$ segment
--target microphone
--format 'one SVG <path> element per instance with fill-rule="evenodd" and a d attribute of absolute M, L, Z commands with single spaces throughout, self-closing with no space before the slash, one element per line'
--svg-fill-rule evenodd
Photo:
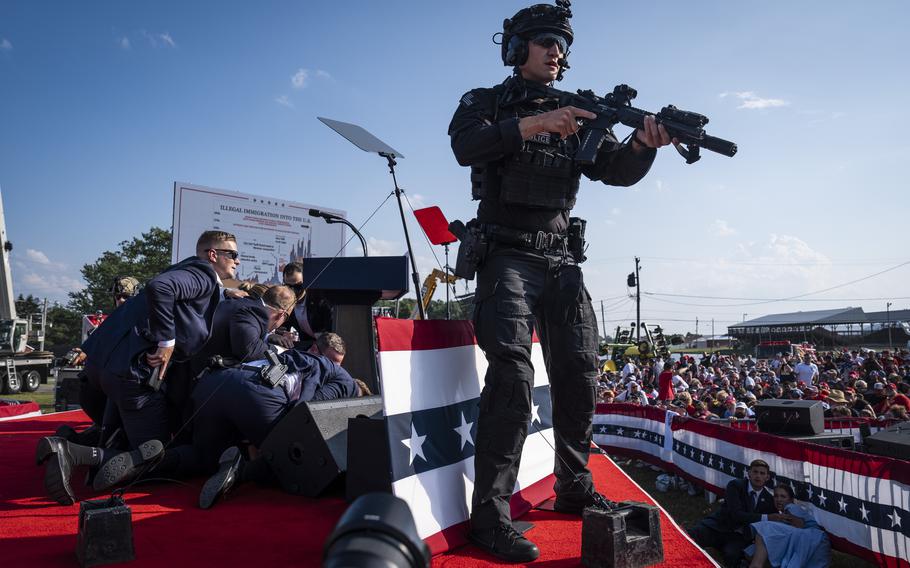
<path fill-rule="evenodd" d="M 339 216 L 328 212 L 322 211 L 318 209 L 309 209 L 309 215 L 315 217 L 320 217 L 325 219 L 336 218 L 340 218 Z"/>
<path fill-rule="evenodd" d="M 366 242 L 363 236 L 357 228 L 345 218 L 335 214 L 316 209 L 309 209 L 309 215 L 313 217 L 319 217 L 324 219 L 326 223 L 331 224 L 341 223 L 349 227 L 359 239 L 361 243 L 364 255 L 364 257 L 368 257 L 368 250 Z"/>

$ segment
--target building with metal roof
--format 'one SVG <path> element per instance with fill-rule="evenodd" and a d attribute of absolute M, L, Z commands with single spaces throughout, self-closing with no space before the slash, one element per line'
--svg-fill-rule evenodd
<path fill-rule="evenodd" d="M 742 342 L 754 345 L 762 341 L 773 340 L 788 340 L 794 342 L 809 342 L 824 346 L 832 346 L 869 343 L 895 343 L 901 346 L 906 345 L 910 335 L 910 310 L 898 310 L 866 313 L 862 308 L 846 307 L 834 309 L 794 312 L 768 315 L 728 326 L 727 333 Z"/>

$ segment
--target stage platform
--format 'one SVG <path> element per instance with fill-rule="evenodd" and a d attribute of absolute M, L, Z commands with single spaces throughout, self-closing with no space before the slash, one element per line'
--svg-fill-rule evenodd
<path fill-rule="evenodd" d="M 128 566 L 259 566 L 317 566 L 321 563 L 323 543 L 347 505 L 340 493 L 316 499 L 288 495 L 278 490 L 248 484 L 237 487 L 225 501 L 206 511 L 196 507 L 202 479 L 187 482 L 146 484 L 134 487 L 124 496 L 132 511 L 136 559 Z M 84 427 L 89 425 L 82 411 L 73 411 L 0 422 L 0 565 L 17 567 L 76 566 L 75 551 L 79 505 L 61 506 L 47 499 L 43 487 L 43 468 L 35 467 L 34 452 L 38 438 L 52 434 L 62 422 Z M 534 524 L 528 535 L 541 548 L 541 556 L 533 565 L 552 567 L 580 565 L 581 519 L 535 509 L 521 518 Z M 666 561 L 659 566 L 678 567 L 717 566 L 664 512 L 660 513 Z M 657 504 L 607 457 L 597 454 L 590 459 L 598 490 L 614 501 L 633 500 Z M 434 557 L 432 565 L 450 568 L 499 565 L 495 559 L 468 545 Z M 72 482 L 79 499 L 98 497 L 83 486 L 84 470 L 78 469 Z"/>

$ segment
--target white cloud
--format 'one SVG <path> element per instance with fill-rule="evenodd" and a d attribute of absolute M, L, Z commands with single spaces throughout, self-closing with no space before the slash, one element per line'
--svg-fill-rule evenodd
<path fill-rule="evenodd" d="M 168 32 L 158 33 L 150 33 L 143 30 L 141 33 L 144 38 L 154 47 L 176 48 L 176 43 L 172 36 Z"/>
<path fill-rule="evenodd" d="M 22 280 L 16 287 L 18 294 L 28 295 L 31 294 L 38 297 L 47 297 L 51 300 L 59 300 L 66 301 L 68 292 L 74 292 L 82 289 L 86 286 L 82 281 L 64 274 L 54 273 L 48 273 L 40 274 L 36 272 L 27 272 L 22 276 Z"/>
<path fill-rule="evenodd" d="M 610 210 L 610 215 L 615 216 L 616 216 L 620 215 L 621 211 L 619 208 L 615 208 L 615 207 Z"/>
<path fill-rule="evenodd" d="M 131 48 L 131 43 L 128 37 L 124 36 L 119 39 L 117 43 L 121 49 L 128 50 Z"/>
<path fill-rule="evenodd" d="M 291 109 L 295 109 L 294 105 L 289 99 L 287 95 L 280 95 L 273 100 L 280 105 L 284 106 Z"/>
<path fill-rule="evenodd" d="M 331 82 L 334 82 L 334 78 L 328 71 L 321 69 L 317 69 L 299 68 L 291 77 L 291 84 L 294 89 L 303 89 L 309 87 L 314 78 Z"/>
<path fill-rule="evenodd" d="M 421 209 L 427 207 L 426 200 L 426 196 L 419 194 L 415 193 L 408 196 L 408 200 L 414 209 Z"/>
<path fill-rule="evenodd" d="M 397 256 L 403 254 L 406 249 L 406 247 L 399 242 L 379 239 L 371 236 L 367 238 L 367 244 L 369 252 L 371 256 Z"/>
<path fill-rule="evenodd" d="M 751 91 L 745 91 L 741 92 L 724 92 L 719 95 L 720 99 L 729 96 L 733 96 L 740 100 L 741 104 L 736 108 L 740 109 L 761 109 L 786 106 L 789 106 L 790 102 L 782 99 L 766 98 L 760 97 Z"/>
<path fill-rule="evenodd" d="M 39 264 L 47 265 L 51 265 L 51 262 L 47 255 L 41 251 L 33 249 L 26 249 L 26 257 L 30 260 Z"/>
<path fill-rule="evenodd" d="M 54 301 L 67 302 L 69 292 L 81 290 L 85 285 L 78 276 L 78 272 L 69 268 L 66 264 L 53 261 L 42 251 L 34 249 L 26 249 L 24 254 L 17 251 L 13 251 L 12 258 L 14 268 L 13 275 L 13 285 L 16 295 L 32 295 Z"/>
<path fill-rule="evenodd" d="M 309 70 L 301 68 L 291 76 L 291 82 L 292 86 L 296 89 L 304 89 L 307 85 L 307 81 L 309 77 Z"/>
<path fill-rule="evenodd" d="M 13 45 L 12 44 L 8 39 L 4 38 L 0 39 L 0 50 L 5 51 L 9 51 L 13 49 Z"/>
<path fill-rule="evenodd" d="M 718 219 L 713 222 L 709 228 L 710 233 L 715 236 L 722 237 L 730 236 L 736 234 L 736 230 L 732 228 L 728 225 L 727 221 Z"/>

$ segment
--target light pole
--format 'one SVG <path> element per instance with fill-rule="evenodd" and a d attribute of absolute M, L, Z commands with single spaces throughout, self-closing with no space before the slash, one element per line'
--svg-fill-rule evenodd
<path fill-rule="evenodd" d="M 889 346 L 889 350 L 893 350 L 892 337 L 892 333 L 890 323 L 890 307 L 892 304 L 892 302 L 886 302 L 886 311 L 888 331 Z"/>

